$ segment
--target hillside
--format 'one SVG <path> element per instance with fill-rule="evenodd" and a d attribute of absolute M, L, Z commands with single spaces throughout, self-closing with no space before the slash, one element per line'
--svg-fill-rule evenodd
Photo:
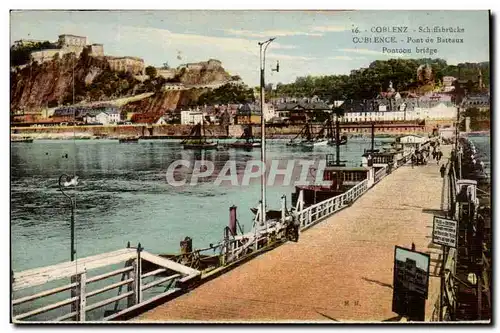
<path fill-rule="evenodd" d="M 62 57 L 40 64 L 34 63 L 23 68 L 11 71 L 11 110 L 36 110 L 47 107 L 55 107 L 59 105 L 69 104 L 73 103 L 73 76 L 74 78 L 74 88 L 75 102 L 88 101 L 97 101 L 131 95 L 140 83 L 130 75 L 111 71 L 108 63 L 105 59 L 91 57 L 83 51 L 80 57 L 76 58 L 74 54 L 67 54 Z"/>
<path fill-rule="evenodd" d="M 184 105 L 196 104 L 197 98 L 205 90 L 200 90 L 196 92 L 185 91 L 179 92 L 161 92 L 162 85 L 167 81 L 160 77 L 142 82 L 129 73 L 112 71 L 106 59 L 102 58 L 91 57 L 84 50 L 78 59 L 74 54 L 67 54 L 62 57 L 40 64 L 34 63 L 11 71 L 11 111 L 23 110 L 32 111 L 73 103 L 73 74 L 74 76 L 74 102 L 92 102 L 109 100 L 132 96 L 137 94 L 151 92 L 156 93 L 140 102 L 148 106 L 142 111 L 153 110 L 165 107 L 169 109 L 177 107 L 177 103 Z M 230 76 L 219 63 L 215 65 L 203 61 L 197 68 L 182 68 L 171 82 L 178 82 L 188 85 L 208 84 L 227 81 Z M 130 108 L 134 109 L 139 103 L 133 103 Z"/>
<path fill-rule="evenodd" d="M 122 107 L 122 112 L 124 113 L 128 112 L 151 113 L 163 113 L 169 110 L 173 110 L 179 107 L 186 107 L 195 105 L 200 95 L 201 95 L 207 90 L 203 89 L 194 89 L 190 90 L 186 90 L 168 91 L 158 92 L 151 96 L 138 101 L 131 102 Z"/>
<path fill-rule="evenodd" d="M 271 97 L 310 97 L 317 95 L 325 100 L 370 99 L 376 97 L 381 91 L 386 91 L 391 81 L 396 90 L 402 92 L 411 92 L 420 93 L 431 90 L 438 89 L 444 76 L 453 76 L 460 79 L 476 81 L 480 70 L 484 84 L 487 89 L 490 84 L 490 62 L 476 63 L 465 63 L 457 65 L 448 65 L 444 59 L 389 59 L 373 61 L 368 67 L 350 71 L 350 75 L 333 75 L 298 77 L 293 83 L 285 84 L 278 83 Z M 418 71 L 423 67 L 431 70 L 424 72 L 422 77 Z"/>

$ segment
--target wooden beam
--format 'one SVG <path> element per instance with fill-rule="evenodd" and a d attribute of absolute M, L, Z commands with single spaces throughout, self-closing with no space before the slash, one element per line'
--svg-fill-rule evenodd
<path fill-rule="evenodd" d="M 179 274 L 175 274 L 170 276 L 169 276 L 152 282 L 148 284 L 141 286 L 141 290 L 143 291 L 151 288 L 162 283 L 175 279 L 181 277 L 181 275 Z"/>
<path fill-rule="evenodd" d="M 42 285 L 50 281 L 60 279 L 77 275 L 85 271 L 102 267 L 122 262 L 135 257 L 136 253 L 136 249 L 130 248 L 123 249 L 94 256 L 79 259 L 74 262 L 66 262 L 59 264 L 14 273 L 13 292 L 30 287 Z"/>
<path fill-rule="evenodd" d="M 88 284 L 105 279 L 109 277 L 113 276 L 133 270 L 133 268 L 134 267 L 129 266 L 110 272 L 87 279 L 87 282 Z"/>
<path fill-rule="evenodd" d="M 51 310 L 70 304 L 78 300 L 78 297 L 73 297 L 68 299 L 55 303 L 36 309 L 29 312 L 23 313 L 18 315 L 14 317 L 14 321 L 20 320 L 22 319 L 31 317 L 35 315 L 50 311 Z"/>
<path fill-rule="evenodd" d="M 112 284 L 99 289 L 93 291 L 88 293 L 86 298 L 90 298 L 91 297 L 102 293 L 119 287 L 123 285 L 125 285 L 134 282 L 134 279 L 130 278 L 129 279 Z"/>
<path fill-rule="evenodd" d="M 134 293 L 132 292 L 127 292 L 117 296 L 92 304 L 88 306 L 87 306 L 85 310 L 88 312 L 114 302 L 122 299 Z"/>
<path fill-rule="evenodd" d="M 197 275 L 202 273 L 199 271 L 183 265 L 162 257 L 154 255 L 145 251 L 141 252 L 142 259 L 155 264 L 161 267 L 169 269 L 186 275 Z"/>
<path fill-rule="evenodd" d="M 79 321 L 84 322 L 86 317 L 86 312 L 85 310 L 87 297 L 86 292 L 86 272 L 83 272 L 83 273 L 79 275 L 79 286 L 78 291 L 79 297 L 78 308 L 79 318 L 78 316 Z"/>
<path fill-rule="evenodd" d="M 36 299 L 44 297 L 58 293 L 69 289 L 78 285 L 79 284 L 75 282 L 70 284 L 48 290 L 38 293 L 37 294 L 28 296 L 13 300 L 11 305 L 16 305 L 20 304 Z"/>

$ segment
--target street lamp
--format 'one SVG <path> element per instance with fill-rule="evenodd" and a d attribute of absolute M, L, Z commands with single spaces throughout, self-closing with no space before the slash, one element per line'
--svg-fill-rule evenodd
<path fill-rule="evenodd" d="M 267 232 L 266 209 L 266 200 L 265 177 L 266 173 L 265 166 L 265 126 L 264 107 L 265 99 L 264 95 L 265 83 L 265 55 L 267 48 L 276 38 L 271 38 L 264 42 L 259 42 L 258 44 L 260 48 L 260 96 L 261 118 L 261 156 L 262 168 L 264 168 L 264 171 L 261 177 L 261 225 L 266 224 L 266 230 Z M 271 70 L 279 72 L 279 62 L 276 68 Z"/>
<path fill-rule="evenodd" d="M 64 188 L 70 186 L 74 186 L 78 185 L 78 177 L 74 176 L 73 178 L 66 174 L 62 174 L 59 178 L 59 188 L 61 192 L 65 197 L 69 199 L 71 206 L 71 220 L 70 224 L 71 232 L 71 261 L 74 261 L 74 257 L 76 252 L 74 245 L 74 212 L 75 202 L 71 196 L 64 192 Z"/>

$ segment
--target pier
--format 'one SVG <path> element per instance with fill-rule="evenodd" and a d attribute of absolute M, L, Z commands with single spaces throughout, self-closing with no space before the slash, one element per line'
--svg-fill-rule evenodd
<path fill-rule="evenodd" d="M 438 302 L 440 289 L 441 248 L 431 243 L 433 215 L 439 215 L 447 204 L 447 190 L 443 189 L 444 182 L 439 173 L 439 167 L 434 160 L 426 165 L 412 167 L 408 164 L 394 171 L 361 196 L 350 206 L 327 218 L 301 234 L 298 243 L 289 242 L 248 262 L 217 278 L 207 282 L 192 291 L 136 317 L 132 321 L 149 322 L 162 321 L 245 322 L 284 322 L 387 321 L 397 321 L 402 320 L 391 309 L 394 256 L 394 245 L 410 247 L 414 244 L 417 251 L 426 252 L 431 255 L 429 292 L 425 313 L 426 321 L 432 320 L 438 311 L 435 307 Z M 451 150 L 450 146 L 443 146 L 443 153 L 446 158 Z"/>

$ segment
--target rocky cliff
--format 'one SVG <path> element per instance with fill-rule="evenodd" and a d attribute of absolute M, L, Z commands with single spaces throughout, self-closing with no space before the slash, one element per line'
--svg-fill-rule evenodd
<path fill-rule="evenodd" d="M 156 113 L 154 114 L 164 113 L 169 110 L 174 110 L 181 107 L 188 107 L 194 105 L 200 96 L 207 89 L 193 89 L 189 90 L 165 91 L 156 93 L 150 97 L 137 101 L 129 103 L 122 107 L 122 112 Z"/>
<path fill-rule="evenodd" d="M 34 63 L 23 68 L 11 71 L 11 110 L 35 110 L 46 107 L 54 107 L 63 104 L 72 103 L 73 99 L 73 77 L 74 75 L 75 97 L 75 101 L 80 101 L 90 97 L 91 93 L 100 98 L 105 98 L 107 94 L 98 94 L 90 89 L 93 82 L 105 71 L 109 71 L 109 65 L 105 60 L 84 56 L 77 59 L 73 54 L 68 54 L 60 59 L 56 59 L 40 64 Z"/>
<path fill-rule="evenodd" d="M 72 53 L 41 64 L 34 64 L 11 70 L 11 111 L 23 110 L 27 111 L 31 110 L 35 111 L 45 108 L 49 108 L 73 103 L 73 93 L 75 102 L 105 101 L 149 91 L 158 91 L 154 95 L 148 98 L 131 104 L 127 109 L 145 112 L 154 112 L 194 104 L 204 90 L 196 90 L 160 92 L 163 81 L 159 78 L 142 82 L 138 81 L 131 74 L 122 72 L 113 72 L 105 59 L 92 57 L 83 51 L 78 59 Z M 227 81 L 230 77 L 221 65 L 201 65 L 196 68 L 180 68 L 173 81 L 189 85 L 208 84 Z M 199 64 L 208 64 L 203 62 Z"/>
<path fill-rule="evenodd" d="M 200 63 L 200 68 L 193 69 L 191 68 L 183 68 L 179 70 L 176 79 L 179 82 L 188 85 L 209 84 L 219 82 L 225 82 L 229 80 L 231 76 L 227 73 L 223 67 L 218 65 L 214 66 L 209 66 L 204 63 Z"/>

